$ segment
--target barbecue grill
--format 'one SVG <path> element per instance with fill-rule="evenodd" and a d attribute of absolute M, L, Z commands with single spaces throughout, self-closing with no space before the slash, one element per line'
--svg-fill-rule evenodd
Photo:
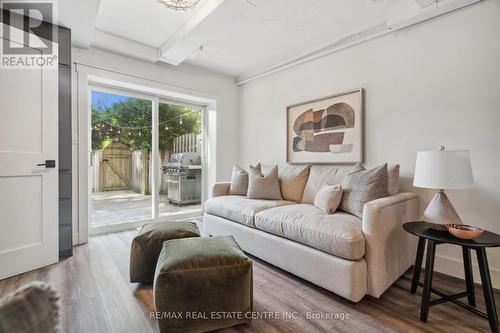
<path fill-rule="evenodd" d="M 167 190 L 167 197 L 170 203 L 174 203 L 180 205 L 190 203 L 201 203 L 201 159 L 199 153 L 188 152 L 171 155 L 170 162 L 162 166 L 162 172 L 166 174 Z"/>

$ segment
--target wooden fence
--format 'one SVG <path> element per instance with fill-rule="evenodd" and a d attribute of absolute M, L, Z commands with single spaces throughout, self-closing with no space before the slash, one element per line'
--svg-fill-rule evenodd
<path fill-rule="evenodd" d="M 122 190 L 131 189 L 131 184 L 132 168 L 131 161 L 132 153 L 128 146 L 120 143 L 113 143 L 103 150 L 94 152 L 93 160 L 94 172 L 94 191 L 99 192 L 105 191 Z"/>
<path fill-rule="evenodd" d="M 192 133 L 190 133 L 177 137 L 174 141 L 172 147 L 172 154 L 187 152 L 196 152 L 201 153 L 201 135 Z"/>
<path fill-rule="evenodd" d="M 92 156 L 93 166 L 93 192 L 99 192 L 121 190 L 129 190 L 146 195 L 150 194 L 150 180 L 151 154 L 149 149 L 140 149 L 132 151 L 128 146 L 120 143 L 113 143 L 102 150 L 94 151 Z M 187 134 L 174 139 L 172 152 L 165 150 L 161 150 L 159 156 L 159 164 L 163 165 L 169 162 L 171 154 L 185 152 L 201 152 L 200 135 L 194 134 Z M 166 193 L 166 175 L 160 172 L 160 193 Z"/>

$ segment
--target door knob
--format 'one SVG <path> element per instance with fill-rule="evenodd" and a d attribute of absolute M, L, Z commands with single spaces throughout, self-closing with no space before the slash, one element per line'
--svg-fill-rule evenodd
<path fill-rule="evenodd" d="M 37 164 L 37 166 L 45 166 L 47 168 L 55 168 L 56 166 L 56 161 L 54 160 L 46 160 L 45 163 Z"/>

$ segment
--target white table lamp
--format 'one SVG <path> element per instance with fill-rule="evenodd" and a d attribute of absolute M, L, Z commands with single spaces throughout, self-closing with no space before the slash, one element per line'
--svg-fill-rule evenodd
<path fill-rule="evenodd" d="M 422 217 L 422 220 L 433 223 L 440 224 L 462 224 L 461 220 L 450 201 L 444 192 L 444 189 L 463 189 L 472 187 L 473 183 L 472 171 L 469 150 L 448 151 L 442 146 L 436 151 L 423 151 L 417 153 L 414 181 L 413 184 L 416 187 L 438 189 L 438 191 L 427 207 Z"/>

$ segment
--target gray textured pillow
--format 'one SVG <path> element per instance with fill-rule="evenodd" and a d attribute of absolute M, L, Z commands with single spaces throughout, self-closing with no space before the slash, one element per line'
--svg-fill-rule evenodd
<path fill-rule="evenodd" d="M 398 164 L 387 164 L 388 176 L 388 191 L 389 195 L 394 195 L 398 193 L 399 193 L 399 175 L 400 165 Z M 350 173 L 361 170 L 366 170 L 362 165 L 361 163 L 357 163 L 349 173 Z"/>
<path fill-rule="evenodd" d="M 58 298 L 55 292 L 46 284 L 42 282 L 33 282 L 6 296 L 0 300 L 0 333 L 9 333 L 13 332 L 20 333 L 54 333 L 58 331 L 59 314 L 58 313 Z"/>
<path fill-rule="evenodd" d="M 233 167 L 231 179 L 231 184 L 229 190 L 229 195 L 236 195 L 243 196 L 247 195 L 249 178 L 248 172 L 240 167 L 235 165 Z"/>
<path fill-rule="evenodd" d="M 363 170 L 355 171 L 347 175 L 342 183 L 343 193 L 340 209 L 348 213 L 352 214 L 361 218 L 362 216 L 364 204 L 373 200 L 384 197 L 388 195 L 388 175 L 387 164 L 368 170 Z"/>
<path fill-rule="evenodd" d="M 320 209 L 325 213 L 329 214 L 333 214 L 338 208 L 340 204 L 342 197 L 343 191 L 341 185 L 323 185 L 317 193 L 314 200 L 314 206 Z"/>
<path fill-rule="evenodd" d="M 278 200 L 282 199 L 279 180 L 278 175 L 278 167 L 276 166 L 274 167 L 264 176 L 260 170 L 250 165 L 249 174 L 249 183 L 247 196 L 251 199 L 259 199 Z"/>

